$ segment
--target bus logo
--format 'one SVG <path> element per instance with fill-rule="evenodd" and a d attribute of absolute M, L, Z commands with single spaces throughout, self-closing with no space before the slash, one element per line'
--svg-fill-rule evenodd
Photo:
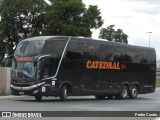
<path fill-rule="evenodd" d="M 11 112 L 2 112 L 2 117 L 11 117 Z"/>
<path fill-rule="evenodd" d="M 114 62 L 100 61 L 94 61 L 88 60 L 86 64 L 86 68 L 91 69 L 104 69 L 117 70 L 121 70 L 126 69 L 126 65 L 124 64 L 120 64 L 120 62 Z"/>

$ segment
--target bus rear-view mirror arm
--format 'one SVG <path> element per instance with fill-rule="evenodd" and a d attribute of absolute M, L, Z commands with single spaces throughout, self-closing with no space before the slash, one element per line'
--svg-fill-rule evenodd
<path fill-rule="evenodd" d="M 39 61 L 43 58 L 50 56 L 52 55 L 50 54 L 46 54 L 48 55 L 43 55 L 38 57 L 38 61 Z"/>
<path fill-rule="evenodd" d="M 5 67 L 5 64 L 6 60 L 13 58 L 15 61 L 15 68 L 17 68 L 17 63 L 15 57 L 13 55 L 9 55 L 11 56 L 5 57 L 2 61 L 2 66 Z"/>

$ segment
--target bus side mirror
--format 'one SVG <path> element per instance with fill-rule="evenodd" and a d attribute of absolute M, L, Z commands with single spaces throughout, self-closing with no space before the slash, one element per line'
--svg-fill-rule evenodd
<path fill-rule="evenodd" d="M 7 57 L 2 60 L 2 66 L 5 67 L 6 67 L 6 61 L 12 57 L 10 56 Z"/>
<path fill-rule="evenodd" d="M 6 67 L 8 63 L 7 64 L 7 60 L 12 59 L 14 59 L 15 63 L 15 70 L 17 68 L 17 64 L 16 60 L 12 54 L 11 56 L 9 56 L 3 59 L 2 62 L 2 66 L 5 67 Z"/>

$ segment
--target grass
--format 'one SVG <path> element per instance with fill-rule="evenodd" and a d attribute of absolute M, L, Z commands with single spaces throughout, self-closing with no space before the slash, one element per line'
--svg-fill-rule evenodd
<path fill-rule="evenodd" d="M 156 87 L 160 87 L 160 78 L 157 78 L 156 81 Z"/>
<path fill-rule="evenodd" d="M 8 96 L 9 94 L 2 92 L 1 94 L 0 92 L 0 96 Z"/>

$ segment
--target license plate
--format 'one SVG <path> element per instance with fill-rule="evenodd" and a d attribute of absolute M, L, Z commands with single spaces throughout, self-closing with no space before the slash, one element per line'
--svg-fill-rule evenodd
<path fill-rule="evenodd" d="M 22 95 L 25 93 L 23 91 L 19 91 L 19 94 Z"/>

